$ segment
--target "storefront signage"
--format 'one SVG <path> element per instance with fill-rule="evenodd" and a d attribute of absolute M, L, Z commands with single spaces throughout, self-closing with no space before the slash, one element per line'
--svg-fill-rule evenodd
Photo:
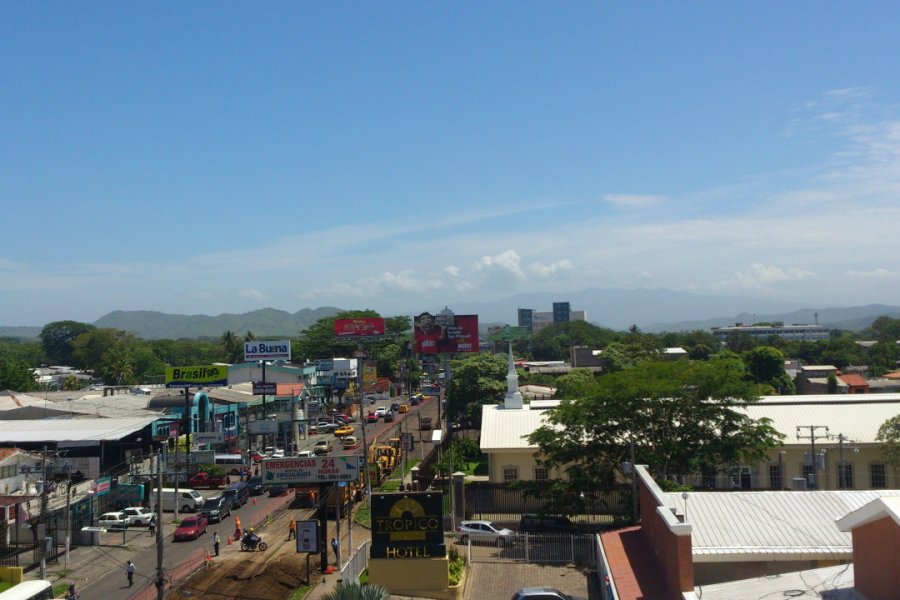
<path fill-rule="evenodd" d="M 167 367 L 165 371 L 165 384 L 167 388 L 194 387 L 202 387 L 223 386 L 227 385 L 228 374 L 228 370 L 227 366 L 217 365 L 203 365 L 201 366 Z"/>
<path fill-rule="evenodd" d="M 443 535 L 443 497 L 441 493 L 399 493 L 395 494 L 373 494 L 372 499 L 372 544 L 370 557 L 375 558 L 429 558 L 446 556 L 446 548 Z"/>
<path fill-rule="evenodd" d="M 291 354 L 290 340 L 264 341 L 255 340 L 244 343 L 244 361 L 263 360 L 291 360 Z"/>

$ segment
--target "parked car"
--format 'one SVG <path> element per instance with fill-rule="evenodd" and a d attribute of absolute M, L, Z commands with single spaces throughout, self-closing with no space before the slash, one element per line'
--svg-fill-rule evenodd
<path fill-rule="evenodd" d="M 283 458 L 285 454 L 284 450 L 280 448 L 270 446 L 265 448 L 263 453 L 265 457 L 274 458 Z"/>
<path fill-rule="evenodd" d="M 250 496 L 257 496 L 262 495 L 264 491 L 264 487 L 263 480 L 261 476 L 255 476 L 248 479 L 246 483 Z"/>
<path fill-rule="evenodd" d="M 123 530 L 128 528 L 129 520 L 125 513 L 120 511 L 116 511 L 102 514 L 98 522 L 99 526 L 111 530 Z"/>
<path fill-rule="evenodd" d="M 222 492 L 222 496 L 230 500 L 233 509 L 237 510 L 249 501 L 250 491 L 248 484 L 245 482 L 237 482 L 232 484 Z"/>
<path fill-rule="evenodd" d="M 121 512 L 125 514 L 128 520 L 128 526 L 147 526 L 154 513 L 151 509 L 144 507 L 129 507 L 122 510 Z"/>
<path fill-rule="evenodd" d="M 319 421 L 315 426 L 318 433 L 331 433 L 340 426 L 332 422 L 326 421 Z"/>
<path fill-rule="evenodd" d="M 209 522 L 220 522 L 231 514 L 231 502 L 228 498 L 221 496 L 217 496 L 212 498 L 207 499 L 203 507 L 200 512 Z"/>
<path fill-rule="evenodd" d="M 420 430 L 432 430 L 432 418 L 428 416 L 424 416 L 419 419 Z"/>
<path fill-rule="evenodd" d="M 460 542 L 465 543 L 471 539 L 473 543 L 487 543 L 494 544 L 498 546 L 507 546 L 513 544 L 515 537 L 515 532 L 509 529 L 500 527 L 489 521 L 478 520 L 480 521 L 463 521 L 458 524 L 457 531 L 460 535 Z"/>
<path fill-rule="evenodd" d="M 207 531 L 208 523 L 207 519 L 201 514 L 188 517 L 181 520 L 179 525 L 174 532 L 174 541 L 195 540 L 201 535 Z"/>
<path fill-rule="evenodd" d="M 533 587 L 531 588 L 521 588 L 513 595 L 512 600 L 584 600 L 584 598 L 569 595 L 552 588 L 540 587 Z"/>
<path fill-rule="evenodd" d="M 327 440 L 318 440 L 313 449 L 314 454 L 318 456 L 319 455 L 327 454 L 332 451 L 333 448 L 331 442 Z"/>
<path fill-rule="evenodd" d="M 564 516 L 529 514 L 523 514 L 520 521 L 519 532 L 536 533 L 576 533 L 578 529 L 576 525 L 571 520 Z"/>
<path fill-rule="evenodd" d="M 188 484 L 189 488 L 207 488 L 214 489 L 228 485 L 229 481 L 228 476 L 224 474 L 218 475 L 213 475 L 202 471 L 197 473 L 189 479 Z"/>
<path fill-rule="evenodd" d="M 278 484 L 270 486 L 269 491 L 269 497 L 275 497 L 285 495 L 288 493 L 288 486 L 283 484 Z"/>
<path fill-rule="evenodd" d="M 383 417 L 384 422 L 392 422 L 395 420 L 394 413 L 392 412 L 386 412 Z"/>
<path fill-rule="evenodd" d="M 374 396 L 367 396 L 365 399 L 368 404 L 370 405 L 374 405 L 376 402 L 376 397 Z"/>
<path fill-rule="evenodd" d="M 341 413 L 335 413 L 332 417 L 333 421 L 336 423 L 348 424 L 351 422 L 351 418 Z"/>
<path fill-rule="evenodd" d="M 296 456 L 299 458 L 307 458 L 315 456 L 314 452 L 311 450 L 303 450 L 298 452 Z"/>

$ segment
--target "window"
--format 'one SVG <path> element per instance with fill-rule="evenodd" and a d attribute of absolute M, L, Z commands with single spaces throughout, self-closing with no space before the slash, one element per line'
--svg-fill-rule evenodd
<path fill-rule="evenodd" d="M 714 489 L 716 486 L 716 470 L 713 468 L 702 468 L 702 479 L 701 483 L 702 487 L 709 489 Z"/>
<path fill-rule="evenodd" d="M 534 470 L 534 479 L 537 481 L 548 481 L 549 477 L 548 469 L 546 467 L 536 466 Z"/>
<path fill-rule="evenodd" d="M 837 469 L 838 489 L 851 489 L 854 487 L 853 468 L 853 464 L 847 463 L 844 464 L 843 473 L 842 471 L 840 462 L 837 465 Z"/>
<path fill-rule="evenodd" d="M 504 483 L 506 483 L 518 481 L 518 467 L 503 467 L 503 479 Z"/>
<path fill-rule="evenodd" d="M 870 464 L 870 488 L 886 488 L 886 472 L 885 465 L 880 463 Z"/>
<path fill-rule="evenodd" d="M 769 487 L 773 489 L 783 489 L 783 480 L 782 465 L 769 465 Z"/>

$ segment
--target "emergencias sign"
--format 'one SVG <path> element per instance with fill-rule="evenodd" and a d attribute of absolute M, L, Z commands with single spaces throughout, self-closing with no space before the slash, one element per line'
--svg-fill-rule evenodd
<path fill-rule="evenodd" d="M 190 387 L 202 387 L 223 386 L 227 385 L 228 374 L 228 370 L 227 366 L 219 365 L 204 365 L 200 366 L 166 367 L 165 376 L 165 384 L 167 388 Z"/>
<path fill-rule="evenodd" d="M 265 484 L 289 484 L 324 483 L 346 481 L 359 481 L 361 474 L 358 456 L 322 457 L 294 457 L 266 459 L 261 462 L 261 475 Z"/>
<path fill-rule="evenodd" d="M 291 355 L 290 340 L 264 341 L 259 341 L 255 340 L 244 343 L 244 361 L 261 360 L 291 360 Z"/>

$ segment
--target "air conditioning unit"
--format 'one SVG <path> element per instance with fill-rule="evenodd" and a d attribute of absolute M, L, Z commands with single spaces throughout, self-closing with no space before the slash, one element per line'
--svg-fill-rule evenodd
<path fill-rule="evenodd" d="M 796 477 L 792 479 L 792 490 L 797 491 L 802 491 L 808 489 L 808 483 L 806 479 L 802 477 Z"/>

